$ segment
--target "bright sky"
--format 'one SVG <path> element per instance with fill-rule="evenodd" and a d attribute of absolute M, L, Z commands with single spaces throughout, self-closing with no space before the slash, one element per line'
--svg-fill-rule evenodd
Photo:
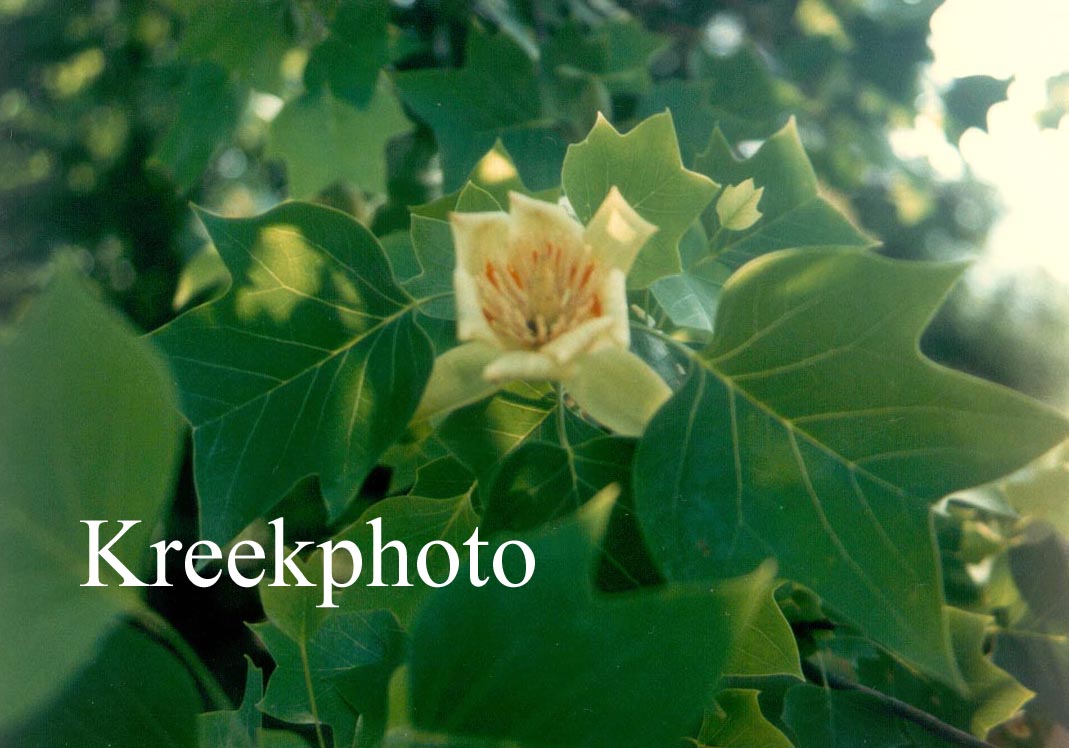
<path fill-rule="evenodd" d="M 1006 212 L 990 236 L 982 275 L 996 276 L 1011 270 L 1039 266 L 1069 285 L 1069 116 L 1063 117 L 1057 130 L 1039 130 L 1033 115 L 1045 106 L 1047 78 L 1069 70 L 1069 0 L 948 0 L 933 17 L 930 43 L 936 58 L 928 74 L 940 87 L 956 77 L 985 74 L 1001 78 L 1015 77 L 1006 102 L 995 105 L 988 113 L 989 132 L 969 130 L 960 142 L 961 154 L 980 179 L 998 187 Z M 957 157 L 930 136 L 939 129 L 933 121 L 920 118 L 912 144 L 907 137 L 903 150 L 913 150 L 924 139 L 935 169 L 953 173 Z"/>

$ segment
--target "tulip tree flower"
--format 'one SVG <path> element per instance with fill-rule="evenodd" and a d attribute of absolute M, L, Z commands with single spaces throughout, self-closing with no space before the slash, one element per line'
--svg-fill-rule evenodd
<path fill-rule="evenodd" d="M 482 399 L 514 380 L 558 382 L 580 408 L 597 421 L 618 433 L 637 436 L 671 393 L 667 385 L 646 363 L 629 351 L 630 336 L 625 278 L 638 252 L 657 229 L 634 211 L 617 189 L 613 187 L 585 229 L 561 206 L 510 192 L 510 212 L 452 213 L 450 219 L 456 254 L 454 286 L 457 309 L 457 337 L 463 344 L 437 358 L 416 418 L 428 418 Z"/>

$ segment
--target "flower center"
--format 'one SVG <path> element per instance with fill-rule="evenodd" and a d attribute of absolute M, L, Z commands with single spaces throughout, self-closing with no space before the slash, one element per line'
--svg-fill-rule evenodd
<path fill-rule="evenodd" d="M 598 292 L 602 285 L 603 269 L 584 246 L 562 247 L 555 243 L 548 242 L 534 247 L 521 245 L 514 248 L 506 258 L 488 260 L 477 279 L 483 315 L 492 329 L 507 348 L 536 349 L 587 321 L 602 316 L 602 303 Z"/>

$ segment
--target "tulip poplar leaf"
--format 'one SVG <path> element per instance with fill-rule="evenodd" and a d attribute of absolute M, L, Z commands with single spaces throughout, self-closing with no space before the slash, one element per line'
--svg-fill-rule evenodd
<path fill-rule="evenodd" d="M 412 126 L 383 76 L 365 107 L 359 108 L 333 94 L 329 88 L 303 94 L 287 103 L 271 124 L 266 155 L 286 162 L 290 198 L 311 198 L 337 181 L 346 181 L 367 192 L 384 193 L 386 189 L 386 146 L 389 141 L 408 132 Z"/>
<path fill-rule="evenodd" d="M 678 243 L 686 230 L 708 205 L 718 186 L 708 178 L 683 168 L 671 114 L 666 112 L 647 119 L 625 134 L 621 134 L 606 120 L 600 117 L 585 140 L 569 147 L 562 172 L 563 188 L 581 222 L 588 222 L 612 188 L 616 187 L 635 211 L 643 218 L 656 226 L 658 230 L 639 253 L 628 277 L 629 288 L 644 288 L 659 278 L 681 272 L 682 268 Z"/>
<path fill-rule="evenodd" d="M 1015 392 L 933 364 L 919 352 L 918 338 L 960 271 L 962 266 L 899 262 L 851 250 L 796 250 L 769 256 L 741 271 L 725 288 L 713 343 L 697 357 L 688 380 L 650 424 L 636 452 L 634 487 L 637 509 L 651 552 L 669 579 L 702 579 L 740 573 L 769 557 L 777 558 L 781 575 L 807 585 L 835 610 L 877 642 L 934 677 L 959 686 L 962 680 L 952 655 L 929 511 L 930 505 L 951 491 L 1002 475 L 1032 460 L 1066 437 L 1067 423 L 1059 414 Z"/>
<path fill-rule="evenodd" d="M 338 211 L 290 202 L 254 219 L 227 219 L 204 213 L 201 217 L 233 279 L 226 295 L 191 311 L 157 331 L 153 337 L 168 355 L 180 393 L 181 407 L 194 429 L 194 470 L 201 507 L 201 534 L 220 543 L 233 538 L 244 526 L 273 507 L 299 479 L 316 474 L 331 517 L 339 516 L 385 450 L 402 434 L 418 402 L 432 363 L 431 343 L 415 319 L 420 303 L 396 284 L 380 244 L 364 227 Z"/>
<path fill-rule="evenodd" d="M 558 527 L 526 539 L 539 562 L 533 579 L 521 588 L 454 586 L 439 591 L 429 599 L 413 627 L 408 665 L 410 719 L 414 729 L 441 739 L 510 741 L 514 744 L 630 748 L 672 744 L 691 728 L 713 692 L 733 642 L 771 581 L 771 569 L 763 568 L 749 577 L 718 585 L 711 593 L 707 585 L 677 585 L 624 595 L 601 594 L 591 585 L 593 562 L 612 507 L 611 492 L 594 498 L 578 516 Z"/>
<path fill-rule="evenodd" d="M 474 27 L 468 35 L 464 67 L 459 69 L 428 69 L 398 73 L 395 79 L 402 97 L 415 113 L 430 125 L 438 143 L 446 190 L 457 189 L 478 160 L 501 138 L 514 157 L 530 151 L 534 161 L 560 164 L 558 153 L 563 154 L 563 143 L 542 120 L 543 115 L 534 61 L 519 44 L 505 33 L 489 34 Z M 525 92 L 524 96 L 516 96 L 517 91 Z"/>

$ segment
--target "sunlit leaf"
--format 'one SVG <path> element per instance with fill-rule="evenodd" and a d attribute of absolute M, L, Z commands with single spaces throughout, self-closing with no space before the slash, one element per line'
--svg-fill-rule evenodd
<path fill-rule="evenodd" d="M 421 394 L 432 360 L 431 344 L 414 319 L 419 303 L 397 286 L 381 248 L 369 231 L 339 212 L 292 202 L 256 218 L 232 220 L 206 214 L 201 215 L 234 280 L 227 295 L 189 312 L 154 334 L 169 358 L 179 387 L 183 411 L 194 427 L 194 461 L 203 536 L 222 542 L 233 538 L 246 524 L 274 506 L 299 479 L 317 473 L 332 518 L 340 515 L 384 450 L 403 432 Z"/>
<path fill-rule="evenodd" d="M 785 252 L 750 266 L 728 285 L 721 303 L 716 337 L 685 385 L 651 423 L 636 453 L 635 488 L 638 509 L 651 551 L 670 579 L 696 579 L 739 573 L 770 556 L 779 560 L 781 574 L 804 584 L 877 641 L 937 677 L 959 684 L 944 616 L 940 574 L 929 517 L 929 505 L 951 491 L 1008 473 L 1063 439 L 1067 424 L 1058 414 L 1016 393 L 935 365 L 920 355 L 917 341 L 931 314 L 960 272 L 960 267 L 897 262 L 850 250 Z"/>

